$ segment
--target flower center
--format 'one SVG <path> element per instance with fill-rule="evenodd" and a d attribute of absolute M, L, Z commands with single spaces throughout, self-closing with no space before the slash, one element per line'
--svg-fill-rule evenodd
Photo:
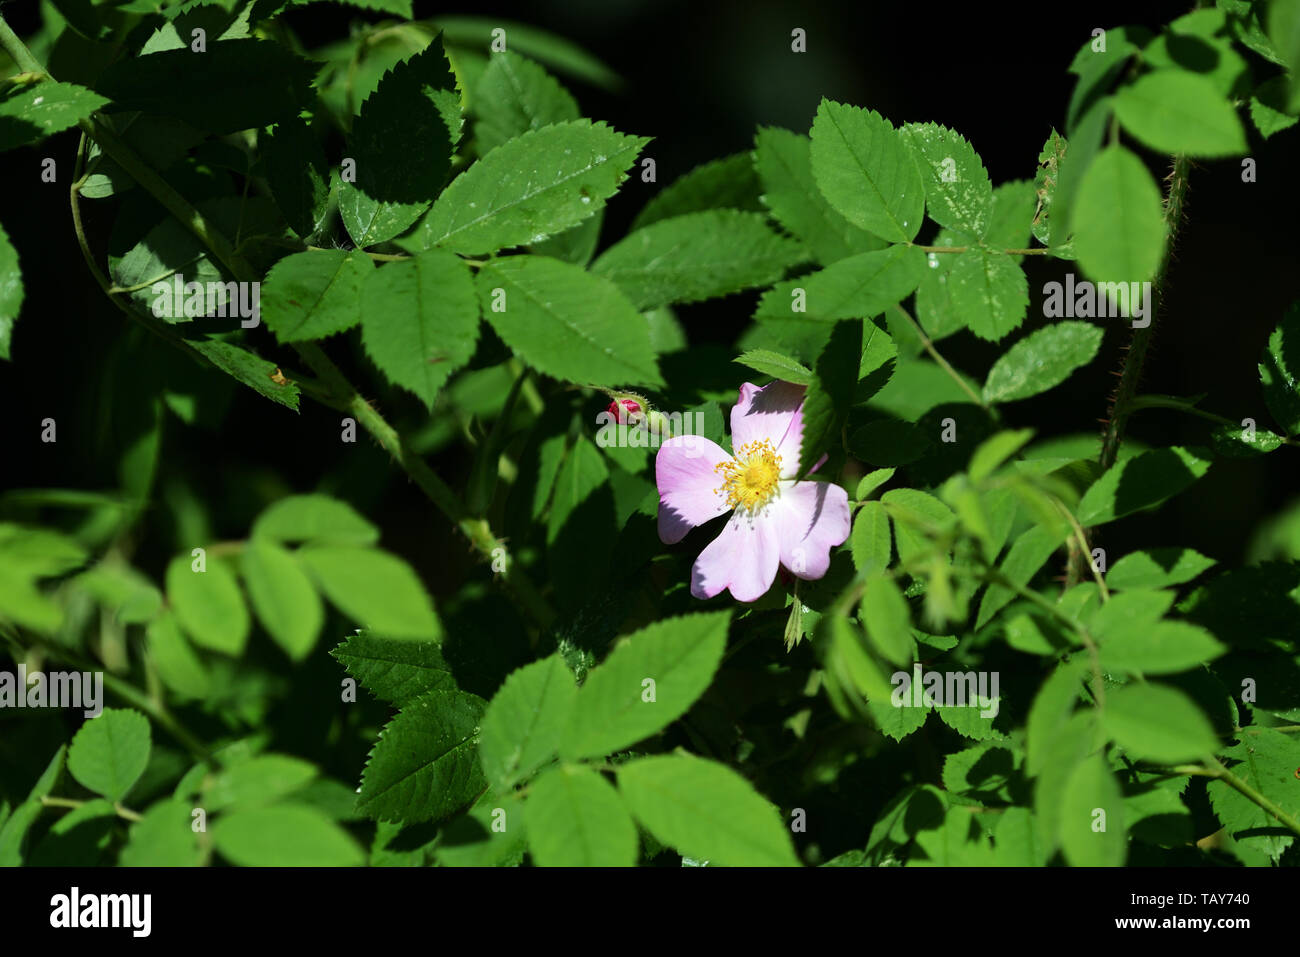
<path fill-rule="evenodd" d="M 714 469 L 723 476 L 722 485 L 715 491 L 726 495 L 728 506 L 746 510 L 752 513 L 760 509 L 770 501 L 778 491 L 781 471 L 781 458 L 775 451 L 769 440 L 747 443 L 736 450 L 733 459 L 717 464 Z"/>

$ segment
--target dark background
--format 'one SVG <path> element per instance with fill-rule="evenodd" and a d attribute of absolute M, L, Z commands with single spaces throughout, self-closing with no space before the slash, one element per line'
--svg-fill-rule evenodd
<path fill-rule="evenodd" d="M 895 122 L 935 119 L 969 137 L 996 183 L 1034 176 L 1038 151 L 1053 126 L 1061 128 L 1074 79 L 1065 69 L 1092 29 L 1139 21 L 1155 28 L 1191 8 L 1189 4 L 1092 3 L 1088 5 L 776 2 L 710 3 L 699 0 L 545 0 L 455 8 L 416 2 L 417 17 L 449 12 L 498 16 L 544 27 L 587 47 L 626 79 L 620 92 L 607 92 L 565 79 L 586 113 L 626 132 L 655 137 L 645 153 L 657 159 L 658 184 L 631 177 L 607 214 L 603 245 L 619 237 L 649 195 L 699 163 L 750 148 L 757 124 L 807 131 L 821 96 L 874 108 Z M 13 339 L 13 362 L 0 366 L 0 487 L 115 487 L 115 449 L 130 435 L 116 403 L 160 352 L 127 352 L 110 382 L 105 368 L 127 320 L 103 298 L 83 264 L 73 238 L 66 187 L 77 139 L 64 133 L 39 147 L 0 155 L 0 217 L 21 255 L 28 296 Z M 1187 211 L 1141 390 L 1178 395 L 1209 393 L 1202 406 L 1231 418 L 1254 417 L 1262 429 L 1274 426 L 1262 401 L 1255 364 L 1270 332 L 1295 294 L 1297 196 L 1294 128 L 1264 143 L 1247 123 L 1259 182 L 1243 185 L 1237 159 L 1198 165 L 1191 174 Z M 165 467 L 183 469 L 198 494 L 220 504 L 214 535 L 241 537 L 268 492 L 312 490 L 325 473 L 342 467 L 348 497 L 385 527 L 385 545 L 412 558 L 439 595 L 438 574 L 464 562 L 463 548 L 443 520 L 366 439 L 351 447 L 338 443 L 338 414 L 306 401 L 297 415 L 239 387 L 223 426 L 205 431 L 167 421 L 164 442 Z M 1241 560 L 1255 526 L 1297 493 L 1295 450 L 1285 448 L 1264 458 L 1219 461 L 1207 477 L 1157 512 L 1130 518 L 1107 533 L 1111 560 L 1131 548 L 1184 543 L 1229 564 Z M 1129 332 L 1119 325 L 1108 328 L 1101 355 L 1062 388 L 1004 410 L 1008 426 L 1033 425 L 1043 437 L 1098 429 Z M 752 293 L 680 310 L 692 342 L 732 343 L 754 307 Z M 1168 412 L 1147 410 L 1132 421 L 1129 434 L 1153 443 L 1206 442 L 1205 423 Z M 374 16 L 321 3 L 287 17 L 308 47 L 345 35 L 349 22 Z M 954 364 L 980 378 L 1001 349 L 962 332 L 940 346 Z M 1029 330 L 1041 324 L 1041 284 L 1064 273 L 1065 264 L 1031 260 Z M 101 257 L 112 214 L 111 200 L 91 211 L 91 242 Z M 469 466 L 454 449 L 434 457 L 433 466 L 456 485 Z M 35 4 L 15 2 L 2 7 L 21 36 L 33 29 Z M 63 176 L 57 186 L 39 183 L 40 158 L 57 156 Z M 391 395 L 381 407 L 407 422 L 418 420 L 419 408 Z M 41 445 L 39 421 L 49 415 L 61 423 L 58 446 Z M 809 52 L 790 53 L 790 31 L 805 28 Z M 1250 54 L 1260 76 L 1272 69 Z"/>

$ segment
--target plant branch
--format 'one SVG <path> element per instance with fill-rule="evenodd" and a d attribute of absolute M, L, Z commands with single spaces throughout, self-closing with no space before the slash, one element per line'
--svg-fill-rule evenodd
<path fill-rule="evenodd" d="M 955 369 L 943 358 L 918 322 L 902 305 L 898 304 L 897 309 L 912 327 L 920 339 L 925 349 L 935 361 L 960 387 L 977 405 L 987 410 L 990 406 L 969 385 Z"/>

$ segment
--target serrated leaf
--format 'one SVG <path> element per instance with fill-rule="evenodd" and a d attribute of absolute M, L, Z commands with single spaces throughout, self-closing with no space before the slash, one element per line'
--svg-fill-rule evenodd
<path fill-rule="evenodd" d="M 169 604 L 188 635 L 202 647 L 231 656 L 242 655 L 251 625 L 249 614 L 234 574 L 220 558 L 207 557 L 204 572 L 192 570 L 192 558 L 178 555 L 168 566 L 166 573 L 166 589 Z"/>
<path fill-rule="evenodd" d="M 218 817 L 211 827 L 212 840 L 218 852 L 229 861 L 239 866 L 310 867 L 358 866 L 364 862 L 364 853 L 348 833 L 315 808 L 293 804 L 280 804 L 269 807 L 228 812 Z"/>
<path fill-rule="evenodd" d="M 283 798 L 300 790 L 317 777 L 319 772 L 316 766 L 307 761 L 289 755 L 273 754 L 258 755 L 221 769 L 204 792 L 205 809 L 209 810 L 236 809 L 262 806 L 278 802 Z"/>
<path fill-rule="evenodd" d="M 135 710 L 106 708 L 99 716 L 86 722 L 73 738 L 68 753 L 68 770 L 82 786 L 115 802 L 123 801 L 143 773 L 148 763 L 151 747 L 151 734 L 148 719 Z"/>
<path fill-rule="evenodd" d="M 547 375 L 567 381 L 598 386 L 659 385 L 663 383 L 650 344 L 648 323 L 612 282 L 570 264 L 535 256 L 514 256 L 491 261 L 478 270 L 477 283 L 483 314 L 503 340 L 525 361 Z M 503 300 L 494 293 L 502 289 Z"/>
<path fill-rule="evenodd" d="M 1183 69 L 1156 69 L 1140 77 L 1133 83 L 1120 89 L 1115 98 L 1115 113 L 1127 131 L 1144 144 L 1163 153 L 1216 157 L 1245 152 L 1246 142 L 1241 122 L 1228 99 L 1216 89 L 1214 83 L 1205 77 Z"/>
<path fill-rule="evenodd" d="M 11 359 L 11 338 L 24 298 L 24 291 L 21 268 L 17 253 L 4 229 L 0 225 L 0 359 Z"/>
<path fill-rule="evenodd" d="M 1133 758 L 1167 764 L 1198 760 L 1218 750 L 1218 742 L 1210 723 L 1201 710 L 1186 694 L 1166 685 L 1147 683 L 1138 686 L 1131 685 L 1108 690 L 1101 719 L 1106 733 Z"/>
<path fill-rule="evenodd" d="M 798 362 L 788 357 L 772 351 L 763 349 L 748 350 L 734 361 L 776 379 L 807 386 L 813 379 L 812 371 Z"/>
<path fill-rule="evenodd" d="M 912 150 L 924 181 L 926 208 L 931 219 L 945 227 L 959 229 L 977 239 L 984 237 L 990 225 L 992 206 L 992 184 L 982 162 L 968 141 L 958 133 L 936 123 L 910 123 L 900 127 L 899 134 Z"/>
<path fill-rule="evenodd" d="M 176 867 L 199 866 L 204 858 L 198 842 L 198 836 L 193 830 L 190 803 L 175 799 L 164 799 L 153 804 L 144 814 L 142 819 L 131 826 L 128 840 L 121 852 L 118 863 L 124 867 Z"/>
<path fill-rule="evenodd" d="M 299 387 L 295 382 L 286 379 L 276 366 L 257 355 L 232 343 L 212 338 L 189 339 L 189 345 L 218 369 L 267 398 L 294 411 L 298 411 Z"/>
<path fill-rule="evenodd" d="M 1300 814 L 1300 788 L 1296 786 L 1295 769 L 1300 766 L 1300 739 L 1262 726 L 1243 733 L 1239 741 L 1223 753 L 1231 773 L 1294 819 Z M 1282 833 L 1280 823 L 1264 809 L 1221 780 L 1210 781 L 1207 789 L 1215 814 L 1235 839 L 1259 844 L 1270 857 L 1276 860 L 1295 840 L 1289 833 Z"/>
<path fill-rule="evenodd" d="M 1070 866 L 1081 867 L 1123 866 L 1127 855 L 1127 835 L 1124 818 L 1124 805 L 1120 788 L 1103 755 L 1094 754 L 1074 768 L 1065 787 L 1060 816 L 1060 841 L 1063 852 Z"/>
<path fill-rule="evenodd" d="M 1185 489 L 1206 473 L 1212 462 L 1195 451 L 1176 446 L 1145 452 L 1117 463 L 1100 476 L 1084 494 L 1077 507 L 1077 517 L 1084 526 L 1102 524 L 1135 512 L 1152 508 Z"/>
<path fill-rule="evenodd" d="M 953 309 L 965 319 L 966 326 L 978 337 L 991 341 L 998 341 L 1020 326 L 1024 319 L 1028 305 L 1028 284 L 1023 270 L 1013 257 L 998 253 L 989 253 L 978 249 L 956 254 L 956 260 L 947 277 L 948 291 Z"/>
<path fill-rule="evenodd" d="M 846 320 L 835 324 L 829 341 L 817 359 L 813 381 L 807 388 L 802 408 L 802 431 L 798 467 L 799 476 L 806 476 L 827 450 L 836 444 L 854 400 L 861 354 L 862 322 L 854 320 Z"/>
<path fill-rule="evenodd" d="M 534 129 L 493 150 L 458 176 L 439 196 L 414 236 L 423 249 L 436 245 L 462 254 L 475 255 L 540 241 L 571 228 L 595 213 L 618 189 L 640 149 L 649 141 L 644 138 L 621 134 L 604 125 L 580 120 Z"/>
<path fill-rule="evenodd" d="M 385 265 L 368 276 L 361 297 L 362 340 L 368 355 L 390 381 L 412 392 L 430 409 L 442 385 L 472 357 L 477 342 L 480 313 L 470 269 L 456 256 L 440 250 L 426 250 L 409 259 Z"/>
<path fill-rule="evenodd" d="M 112 100 L 116 108 L 176 117 L 207 132 L 222 134 L 271 125 L 294 114 L 311 103 L 311 84 L 319 66 L 292 53 L 279 43 L 249 39 L 211 43 L 204 53 L 194 53 L 188 48 L 161 51 L 118 61 L 103 72 L 96 83 L 96 91 Z"/>
<path fill-rule="evenodd" d="M 478 117 L 475 129 L 479 152 L 483 154 L 528 131 L 561 122 L 579 119 L 581 114 L 576 102 L 568 91 L 538 64 L 510 50 L 490 54 L 487 67 L 479 81 L 474 97 L 475 111 Z"/>
<path fill-rule="evenodd" d="M 289 543 L 304 542 L 356 545 L 373 545 L 379 540 L 379 530 L 347 504 L 324 494 L 289 495 L 277 501 L 262 512 L 252 526 L 251 537 Z"/>
<path fill-rule="evenodd" d="M 1276 133 L 1289 128 L 1300 122 L 1300 118 L 1289 114 L 1287 106 L 1287 78 L 1279 75 L 1257 87 L 1250 99 L 1250 111 L 1252 120 L 1263 137 L 1267 139 Z"/>
<path fill-rule="evenodd" d="M 1019 586 L 1026 586 L 1062 543 L 1061 537 L 1043 526 L 1036 525 L 1022 533 L 1011 546 L 999 569 L 1001 574 Z M 995 583 L 988 586 L 981 600 L 975 627 L 980 628 L 991 620 L 993 616 L 1015 596 L 1015 591 Z"/>
<path fill-rule="evenodd" d="M 374 819 L 415 823 L 441 820 L 470 803 L 487 785 L 477 757 L 476 738 L 485 703 L 474 695 L 459 691 L 434 691 L 407 703 L 396 717 L 386 725 L 366 764 L 357 809 Z"/>
<path fill-rule="evenodd" d="M 344 640 L 331 654 L 371 694 L 400 708 L 429 692 L 456 690 L 456 682 L 438 644 L 431 641 L 413 641 L 406 639 L 392 639 L 366 632 L 360 632 Z"/>
<path fill-rule="evenodd" d="M 1096 282 L 1139 282 L 1152 280 L 1163 253 L 1165 234 L 1160 190 L 1140 159 L 1122 146 L 1114 145 L 1102 151 L 1092 162 L 1079 185 L 1070 220 L 1073 233 L 1073 245 L 1084 272 Z"/>
<path fill-rule="evenodd" d="M 633 221 L 628 230 L 629 234 L 659 221 L 684 215 L 709 210 L 727 209 L 756 212 L 762 209 L 758 200 L 759 186 L 751 155 L 747 152 L 731 155 L 700 165 L 675 180 L 652 197 Z"/>
<path fill-rule="evenodd" d="M 259 620 L 276 642 L 294 662 L 303 660 L 315 645 L 324 622 L 324 607 L 314 586 L 294 555 L 272 542 L 255 540 L 247 543 L 241 555 L 243 577 L 251 602 Z"/>
<path fill-rule="evenodd" d="M 1040 152 L 1034 185 L 1036 200 L 1036 209 L 1031 224 L 1032 235 L 1044 244 L 1050 246 L 1053 240 L 1052 231 L 1056 217 L 1055 202 L 1060 168 L 1068 147 L 1066 139 L 1053 129 Z M 1055 241 L 1062 242 L 1065 237 L 1057 236 Z"/>
<path fill-rule="evenodd" d="M 972 455 L 967 471 L 972 482 L 979 482 L 991 475 L 1004 463 L 1032 439 L 1034 434 L 1032 428 L 998 432 L 980 444 Z"/>
<path fill-rule="evenodd" d="M 561 656 L 557 654 L 519 669 L 508 676 L 489 704 L 481 722 L 479 753 L 486 776 L 496 791 L 505 792 L 554 757 L 571 716 L 577 693 L 572 674 Z M 529 799 L 529 808 L 535 799 L 535 788 Z"/>
<path fill-rule="evenodd" d="M 853 224 L 892 242 L 910 242 L 916 235 L 922 223 L 925 195 L 921 175 L 907 147 L 889 122 L 875 112 L 822 99 L 812 128 L 811 163 L 816 183 L 829 204 Z"/>
<path fill-rule="evenodd" d="M 984 386 L 983 395 L 986 402 L 994 403 L 1020 400 L 1046 391 L 1062 383 L 1077 369 L 1085 365 L 1095 357 L 1103 336 L 1101 329 L 1089 323 L 1080 321 L 1060 321 L 1036 331 L 1012 346 L 994 365 Z"/>
<path fill-rule="evenodd" d="M 1294 303 L 1271 334 L 1259 365 L 1259 371 L 1265 402 L 1270 412 L 1288 435 L 1300 434 L 1300 303 Z"/>
<path fill-rule="evenodd" d="M 730 612 L 692 614 L 663 620 L 639 630 L 620 641 L 603 663 L 591 671 L 578 694 L 571 719 L 560 744 L 560 755 L 571 759 L 600 756 L 631 746 L 657 732 L 685 713 L 710 685 L 725 648 Z"/>
<path fill-rule="evenodd" d="M 1123 556 L 1110 567 L 1105 577 L 1108 586 L 1115 590 L 1135 588 L 1162 588 L 1187 582 L 1195 578 L 1217 563 L 1192 549 L 1174 546 L 1134 552 Z"/>
<path fill-rule="evenodd" d="M 438 640 L 442 630 L 431 601 L 421 581 L 409 564 L 392 554 L 371 548 L 342 545 L 314 545 L 299 548 L 296 555 L 331 602 L 360 626 L 394 638 Z"/>
<path fill-rule="evenodd" d="M 359 250 L 314 250 L 289 255 L 272 267 L 263 284 L 260 302 L 261 318 L 281 343 L 321 339 L 349 329 L 359 321 L 362 302 L 361 292 L 369 274 L 374 271 L 370 258 Z"/>
<path fill-rule="evenodd" d="M 755 141 L 754 166 L 761 182 L 762 200 L 777 222 L 808 248 L 818 262 L 827 265 L 856 254 L 881 248 L 883 240 L 851 223 L 831 206 L 818 188 L 813 175 L 809 137 L 783 129 L 759 127 Z"/>
<path fill-rule="evenodd" d="M 777 811 L 740 776 L 723 765 L 686 755 L 672 755 L 636 759 L 618 767 L 619 790 L 638 821 L 660 840 L 687 856 L 723 866 L 799 866 L 790 837 Z"/>
<path fill-rule="evenodd" d="M 175 692 L 184 697 L 200 699 L 208 694 L 210 687 L 209 677 L 202 662 L 186 640 L 172 612 L 165 610 L 147 624 L 145 635 L 150 658 L 162 682 Z"/>
<path fill-rule="evenodd" d="M 879 314 L 894 306 L 912 292 L 921 281 L 925 267 L 925 255 L 919 250 L 899 243 L 886 249 L 864 253 L 841 260 L 811 274 L 777 284 L 764 295 L 755 313 L 755 319 L 787 319 L 827 321 L 852 318 L 868 318 Z M 795 296 L 796 290 L 802 290 L 802 296 Z"/>
<path fill-rule="evenodd" d="M 849 544 L 855 567 L 859 573 L 868 574 L 882 571 L 888 567 L 891 558 L 892 542 L 888 515 L 882 503 L 874 500 L 863 503 L 854 519 Z"/>
<path fill-rule="evenodd" d="M 915 649 L 911 635 L 911 620 L 910 609 L 901 591 L 891 578 L 878 572 L 867 578 L 864 586 L 860 608 L 861 620 L 870 642 L 883 657 L 897 665 L 906 665 L 912 662 Z"/>
<path fill-rule="evenodd" d="M 107 104 L 108 100 L 93 91 L 71 83 L 62 83 L 47 79 L 36 83 L 11 85 L 0 97 L 0 151 L 17 148 L 73 126 Z"/>
<path fill-rule="evenodd" d="M 1149 674 L 1165 674 L 1185 671 L 1222 655 L 1227 649 L 1205 629 L 1187 622 L 1177 621 L 1161 621 L 1152 624 L 1124 628 L 1106 636 L 1100 643 L 1100 659 L 1102 667 L 1108 671 Z"/>
<path fill-rule="evenodd" d="M 612 280 L 640 312 L 671 303 L 699 301 L 719 297 L 751 287 L 765 286 L 780 278 L 787 268 L 805 259 L 801 245 L 772 231 L 761 214 L 725 209 L 691 213 L 662 220 L 633 232 L 604 252 L 592 265 L 592 272 Z"/>
<path fill-rule="evenodd" d="M 321 144 L 305 121 L 297 116 L 289 116 L 259 134 L 258 146 L 272 195 L 285 220 L 301 239 L 307 240 L 319 231 L 327 218 L 330 193 L 330 168 Z"/>
<path fill-rule="evenodd" d="M 928 705 L 916 705 L 911 703 L 909 698 L 903 705 L 894 705 L 891 700 L 879 701 L 867 701 L 868 707 L 879 731 L 896 741 L 900 741 L 923 726 L 930 709 Z"/>
<path fill-rule="evenodd" d="M 595 771 L 580 765 L 567 765 L 544 772 L 531 786 L 525 807 L 529 849 L 537 866 L 586 867 L 628 867 L 636 865 L 639 845 L 636 828 L 618 791 Z"/>
<path fill-rule="evenodd" d="M 355 161 L 355 181 L 345 177 L 340 184 L 338 202 L 340 217 L 358 248 L 385 242 L 406 231 L 433 202 L 448 175 L 457 129 L 453 134 L 440 108 L 440 95 L 455 89 L 455 78 L 438 38 L 420 52 L 394 66 L 380 81 L 374 92 L 366 99 L 352 125 L 347 157 Z"/>

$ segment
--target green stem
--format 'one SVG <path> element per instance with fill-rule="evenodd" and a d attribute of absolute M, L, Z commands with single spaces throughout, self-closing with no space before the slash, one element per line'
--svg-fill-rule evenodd
<path fill-rule="evenodd" d="M 976 393 L 956 370 L 941 355 L 931 340 L 917 321 L 902 305 L 898 304 L 897 309 L 912 327 L 920 339 L 925 349 L 935 361 L 978 406 L 987 410 L 991 407 Z"/>
<path fill-rule="evenodd" d="M 1296 834 L 1300 836 L 1300 823 L 1294 818 L 1257 790 L 1233 774 L 1216 759 L 1211 758 L 1209 766 L 1210 776 L 1217 778 L 1269 813 L 1284 826 Z"/>
<path fill-rule="evenodd" d="M 42 806 L 75 809 L 83 806 L 88 802 L 76 799 L 43 796 L 41 800 Z M 113 804 L 115 813 L 126 821 L 137 822 L 143 820 L 143 816 L 118 802 Z"/>
<path fill-rule="evenodd" d="M 926 253 L 961 253 L 976 249 L 988 252 L 1009 255 L 1055 255 L 1055 250 L 1051 248 L 1040 247 L 1024 248 L 1002 248 L 986 247 L 981 245 L 971 246 L 935 246 L 911 243 L 907 244 Z"/>
<path fill-rule="evenodd" d="M 22 71 L 29 73 L 45 73 L 44 67 L 39 63 L 8 25 L 3 15 L 0 13 L 0 44 Z"/>

